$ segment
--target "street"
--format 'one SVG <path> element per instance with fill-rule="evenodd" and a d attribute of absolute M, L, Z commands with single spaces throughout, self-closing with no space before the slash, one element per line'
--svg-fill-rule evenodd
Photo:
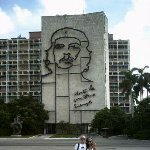
<path fill-rule="evenodd" d="M 0 145 L 0 150 L 73 150 L 73 147 L 71 146 L 10 146 L 12 147 L 8 146 L 1 147 Z M 150 150 L 150 147 L 107 147 L 101 146 L 103 147 L 97 147 L 97 150 Z"/>
<path fill-rule="evenodd" d="M 43 136 L 39 137 L 29 138 L 0 138 L 0 150 L 73 150 L 74 148 L 75 143 L 78 143 L 79 139 L 75 138 L 70 139 L 62 138 L 56 139 L 50 138 Z M 150 148 L 150 141 L 146 140 L 142 140 L 128 139 L 120 137 L 104 138 L 97 136 L 93 137 L 93 138 L 96 143 L 97 147 L 97 150 L 149 150 Z"/>

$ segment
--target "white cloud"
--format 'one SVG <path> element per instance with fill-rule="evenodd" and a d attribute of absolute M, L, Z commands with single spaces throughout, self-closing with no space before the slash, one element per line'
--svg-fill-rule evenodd
<path fill-rule="evenodd" d="M 148 0 L 132 0 L 133 4 L 133 6 L 132 10 L 128 11 L 123 21 L 118 24 L 113 28 L 111 29 L 111 33 L 113 33 L 116 40 L 117 39 L 129 39 L 130 41 L 131 59 L 131 67 L 144 67 L 144 65 L 146 65 L 150 66 L 150 60 L 149 62 L 150 54 L 150 50 L 149 46 L 150 42 L 150 21 L 149 17 L 150 11 L 150 1 Z"/>
<path fill-rule="evenodd" d="M 3 35 L 8 34 L 8 33 L 13 31 L 14 29 L 14 25 L 11 19 L 6 13 L 7 12 L 4 12 L 0 7 L 0 21 L 1 19 L 0 26 L 0 35 Z"/>
<path fill-rule="evenodd" d="M 15 18 L 17 22 L 18 25 L 21 26 L 26 26 L 30 25 L 30 19 L 33 18 L 32 14 L 29 10 L 25 8 L 21 8 L 20 6 L 16 5 L 14 5 L 13 10 L 16 18 Z"/>
<path fill-rule="evenodd" d="M 0 9 L 0 20 L 2 20 L 0 24 L 0 38 L 9 38 L 17 36 L 17 35 L 23 33 L 24 35 L 25 31 L 27 35 L 31 28 L 31 31 L 34 30 L 35 26 L 41 27 L 40 26 L 40 16 L 38 16 L 39 19 L 37 23 L 37 16 L 33 17 L 33 14 L 28 9 L 20 7 L 21 6 L 15 5 L 12 8 L 12 10 L 10 10 L 11 14 L 9 14 L 6 12 L 5 12 Z"/>
<path fill-rule="evenodd" d="M 82 14 L 85 9 L 86 5 L 85 0 L 41 0 L 37 0 L 39 4 L 36 6 L 40 6 L 35 10 L 30 10 L 24 7 L 22 7 L 16 4 L 12 7 L 12 10 L 9 10 L 9 15 L 5 12 L 0 9 L 0 20 L 4 20 L 0 22 L 0 34 L 1 38 L 10 38 L 19 34 L 28 34 L 28 32 L 33 31 L 37 31 L 41 30 L 41 16 L 47 15 L 51 16 L 59 14 L 60 15 L 69 14 L 67 15 L 74 14 Z"/>
<path fill-rule="evenodd" d="M 41 29 L 41 16 L 38 11 L 39 10 L 30 10 L 28 9 L 15 4 L 12 9 L 13 11 L 12 19 L 13 18 L 16 29 L 16 32 L 15 30 L 14 34 L 16 37 L 19 33 L 20 34 L 23 36 L 28 37 L 28 32 L 33 31 L 40 31 Z"/>
<path fill-rule="evenodd" d="M 86 5 L 85 0 L 39 0 L 40 4 L 41 3 L 43 7 L 43 12 L 42 10 L 43 15 L 62 15 L 66 14 L 70 15 L 73 14 L 71 15 L 76 14 L 82 14 L 85 10 Z"/>

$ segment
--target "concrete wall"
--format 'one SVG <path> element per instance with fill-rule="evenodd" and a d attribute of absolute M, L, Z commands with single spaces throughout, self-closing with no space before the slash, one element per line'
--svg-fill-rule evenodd
<path fill-rule="evenodd" d="M 103 12 L 89 14 L 66 16 L 68 15 L 60 16 L 42 16 L 42 60 L 46 60 L 46 61 L 42 61 L 42 101 L 45 105 L 45 107 L 49 112 L 50 117 L 48 123 L 57 123 L 63 121 L 73 123 L 90 123 L 94 116 L 96 112 L 103 108 L 107 106 L 109 107 L 109 99 L 108 92 L 109 78 L 108 63 L 106 67 L 106 65 L 109 61 L 108 60 L 108 43 L 107 18 Z M 57 57 L 61 57 L 61 54 L 56 55 L 55 52 L 56 48 L 58 53 L 62 50 L 56 46 L 57 41 L 61 41 L 62 39 L 69 43 L 73 40 L 77 41 L 76 45 L 73 47 L 73 51 L 69 52 L 71 55 L 75 55 L 76 52 L 74 48 L 77 44 L 77 52 L 79 49 L 78 57 L 73 60 L 73 65 L 67 69 L 65 68 L 59 67 L 56 61 Z M 89 66 L 89 70 L 86 71 L 84 70 L 85 66 Z M 62 28 L 65 28 L 60 32 L 54 32 Z M 48 63 L 47 64 L 43 63 L 47 61 Z"/>

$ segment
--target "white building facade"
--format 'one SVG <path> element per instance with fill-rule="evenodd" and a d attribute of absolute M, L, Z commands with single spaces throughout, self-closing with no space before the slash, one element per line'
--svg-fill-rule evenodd
<path fill-rule="evenodd" d="M 122 93 L 122 89 L 120 88 L 120 84 L 125 78 L 123 71 L 124 72 L 128 70 L 130 70 L 130 41 L 128 40 L 114 40 L 113 38 L 113 34 L 109 34 L 109 73 L 110 91 L 110 107 L 113 107 L 118 106 L 124 111 L 127 113 L 131 113 L 131 102 L 129 97 L 125 96 L 126 95 Z"/>
<path fill-rule="evenodd" d="M 52 130 L 54 129 L 56 124 L 62 121 L 67 122 L 71 124 L 83 124 L 85 131 L 91 122 L 94 116 L 97 112 L 105 107 L 110 107 L 109 94 L 109 60 L 108 43 L 108 39 L 107 18 L 103 12 L 96 13 L 79 15 L 66 16 L 68 15 L 60 16 L 42 16 L 42 35 L 41 33 L 42 50 L 42 101 L 45 105 L 45 109 L 49 111 L 49 119 L 47 123 Z"/>
<path fill-rule="evenodd" d="M 32 97 L 40 101 L 41 101 L 41 32 L 30 32 L 30 36 L 29 39 L 23 38 L 22 37 L 7 39 L 0 39 L 0 99 L 4 100 L 4 102 L 8 103 L 15 99 L 19 98 L 22 94 L 22 96 L 27 96 L 32 95 Z"/>

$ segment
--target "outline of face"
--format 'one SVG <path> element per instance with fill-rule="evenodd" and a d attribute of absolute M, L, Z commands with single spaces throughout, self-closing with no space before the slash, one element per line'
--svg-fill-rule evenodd
<path fill-rule="evenodd" d="M 53 33 L 50 39 L 51 45 L 45 52 L 46 56 L 44 60 L 43 60 L 45 64 L 45 67 L 48 71 L 48 73 L 42 76 L 46 76 L 53 73 L 53 72 L 50 66 L 55 63 L 57 67 L 64 69 L 68 69 L 76 65 L 80 65 L 81 61 L 81 58 L 86 58 L 87 60 L 85 64 L 83 64 L 83 69 L 81 69 L 81 72 L 80 72 L 83 79 L 84 77 L 85 81 L 90 81 L 91 83 L 91 80 L 87 79 L 83 74 L 89 70 L 89 65 L 91 61 L 91 53 L 93 52 L 88 49 L 89 45 L 89 41 L 88 38 L 84 32 L 80 30 L 69 27 L 65 27 L 57 30 Z M 64 62 L 69 65 L 65 67 L 59 66 L 59 60 L 57 65 L 56 60 L 56 53 L 53 51 L 57 49 L 55 48 L 58 46 L 58 48 L 60 47 L 64 47 L 63 45 L 59 45 L 56 46 L 56 40 L 63 38 L 74 39 L 78 40 L 74 43 L 71 44 L 78 44 L 80 51 L 74 55 L 75 57 L 70 58 L 71 54 L 67 53 L 62 59 L 67 62 Z M 67 60 L 66 61 L 66 56 L 69 59 Z M 76 47 L 75 49 L 77 50 Z M 73 47 L 75 47 L 74 45 Z M 60 61 L 62 61 L 61 59 Z"/>
<path fill-rule="evenodd" d="M 81 50 L 81 44 L 80 40 L 74 37 L 63 37 L 55 39 L 53 50 L 54 60 L 58 68 L 67 69 L 71 68 L 73 65 L 77 65 L 77 61 L 76 61 Z"/>

